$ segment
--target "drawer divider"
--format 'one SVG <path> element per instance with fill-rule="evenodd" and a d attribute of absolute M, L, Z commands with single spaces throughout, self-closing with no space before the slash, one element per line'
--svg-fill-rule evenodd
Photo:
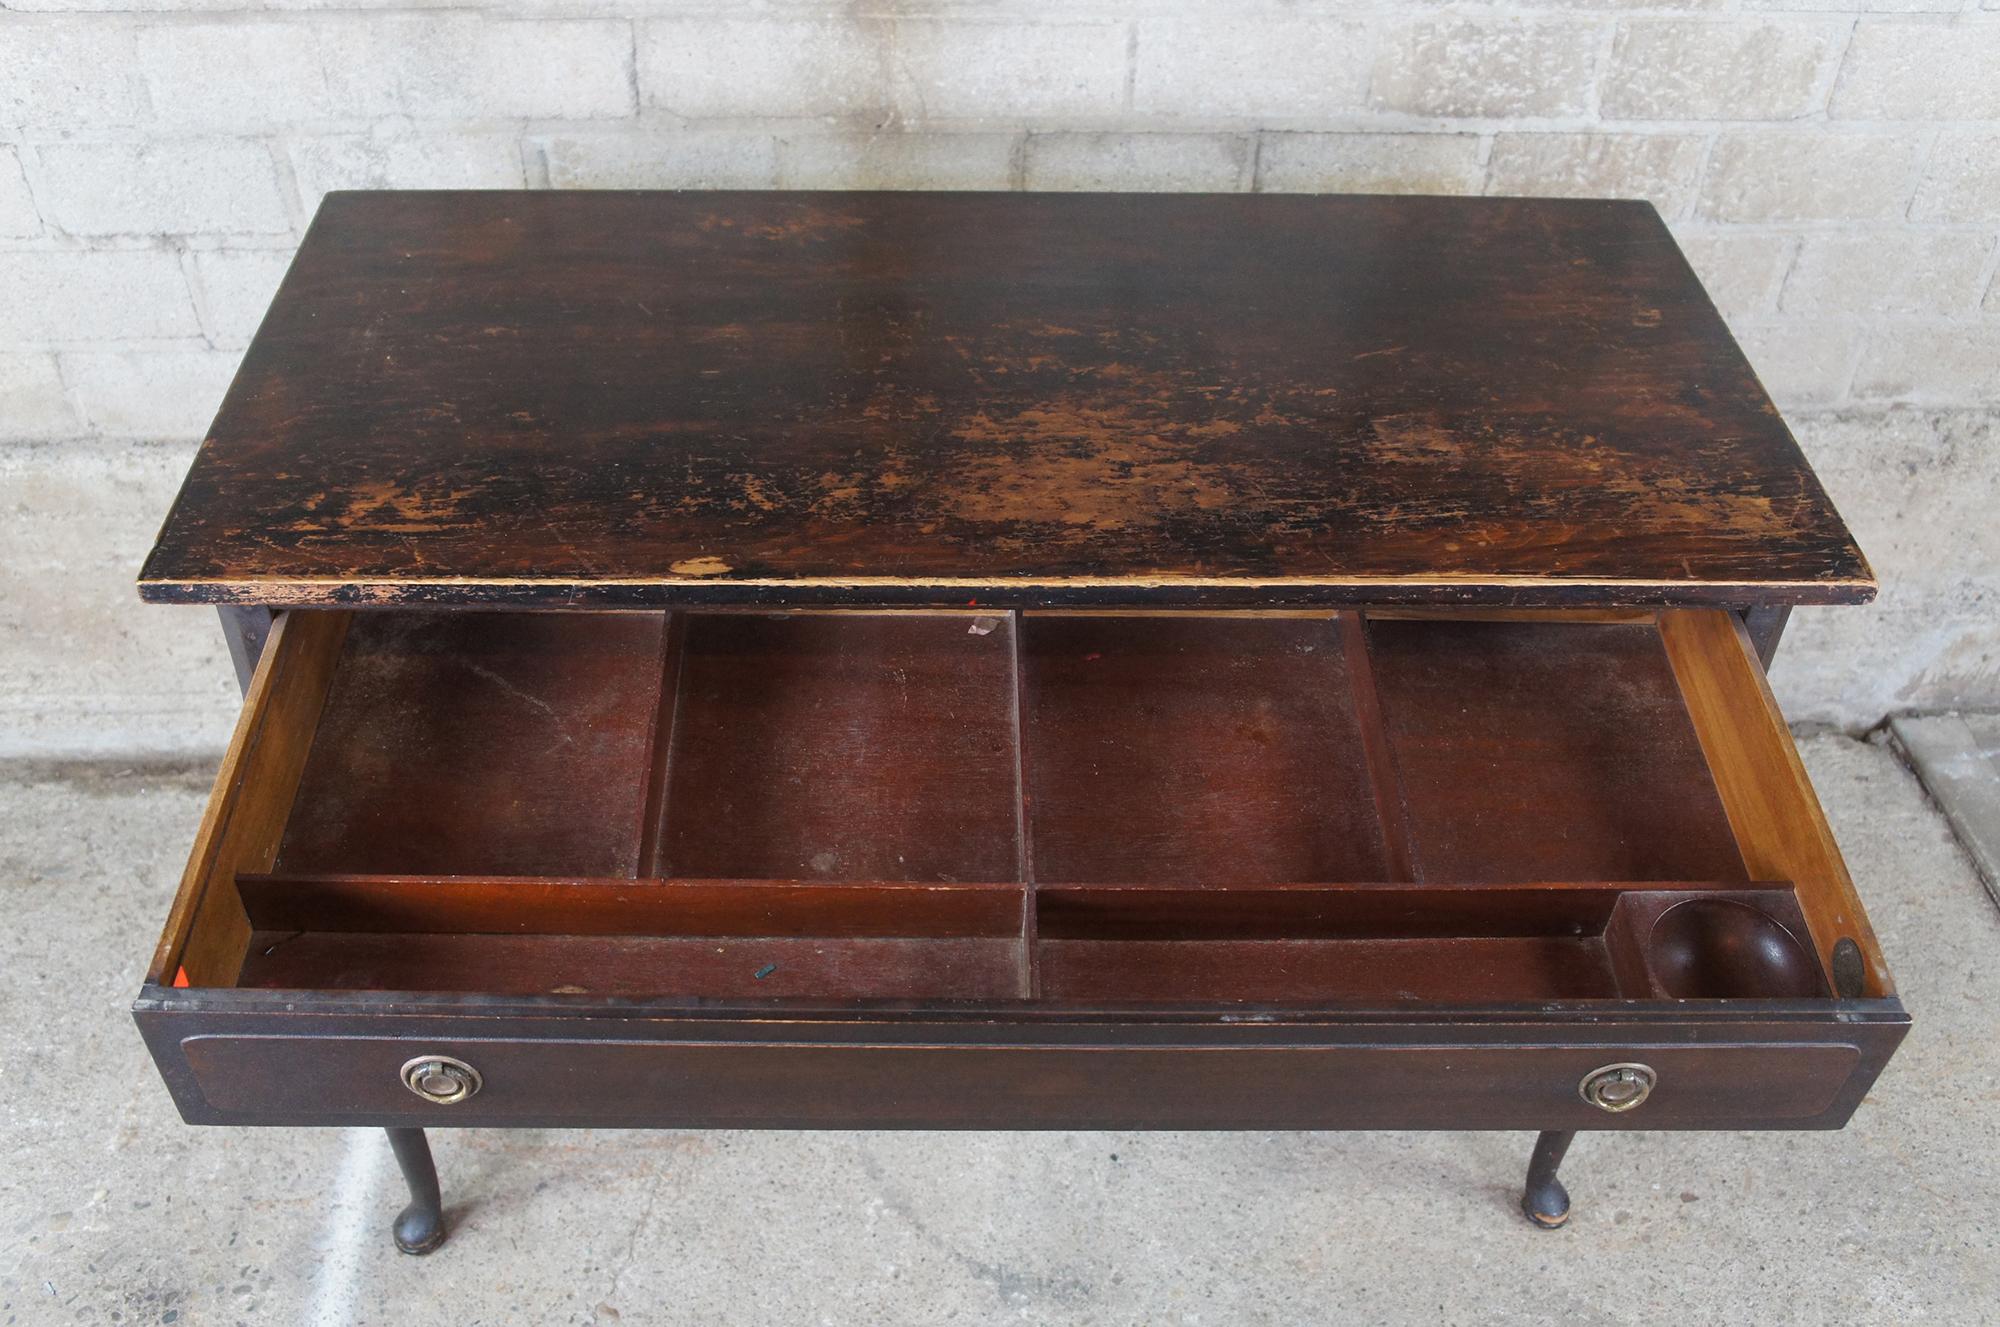
<path fill-rule="evenodd" d="M 1416 852 L 1409 825 L 1405 795 L 1381 708 L 1361 612 L 1342 612 L 1338 617 L 1363 752 L 1382 830 L 1390 880 L 1412 883 L 1420 878 Z"/>

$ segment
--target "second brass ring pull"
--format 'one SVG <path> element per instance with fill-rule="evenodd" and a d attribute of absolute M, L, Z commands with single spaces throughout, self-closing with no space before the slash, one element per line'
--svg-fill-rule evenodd
<path fill-rule="evenodd" d="M 1579 1085 L 1579 1093 L 1585 1101 L 1608 1112 L 1620 1113 L 1634 1109 L 1644 1103 L 1657 1083 L 1658 1074 L 1649 1066 L 1632 1061 L 1603 1066 L 1586 1075 Z"/>
<path fill-rule="evenodd" d="M 483 1085 L 483 1078 L 471 1065 L 454 1057 L 439 1055 L 429 1055 L 412 1058 L 401 1067 L 400 1076 L 406 1088 L 420 1097 L 435 1104 L 448 1105 L 462 1101 L 477 1093 Z"/>

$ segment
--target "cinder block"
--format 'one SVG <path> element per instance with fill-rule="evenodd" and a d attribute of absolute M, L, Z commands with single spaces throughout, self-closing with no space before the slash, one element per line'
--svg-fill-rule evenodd
<path fill-rule="evenodd" d="M 1856 25 L 1828 111 L 1836 119 L 2000 119 L 2000 25 L 1983 19 L 1966 18 L 1955 21 L 1912 19 L 1866 19 Z"/>
<path fill-rule="evenodd" d="M 1817 130 L 1803 133 L 1753 132 L 1721 134 L 1713 147 L 1700 193 L 1698 213 L 1712 220 L 1749 222 L 1818 220 L 1890 220 L 1902 217 L 1910 190 L 1909 182 L 1923 145 L 1919 137 L 1888 134 L 1835 134 Z"/>
<path fill-rule="evenodd" d="M 12 346 L 196 337 L 201 331 L 178 254 L 165 248 L 131 251 L 81 252 L 0 252 L 0 286 L 7 294 L 0 302 L 0 345 Z"/>
<path fill-rule="evenodd" d="M 1878 574 L 1883 588 L 1877 601 L 1865 609 L 1831 608 L 1795 613 L 1772 679 L 1793 721 L 1824 719 L 1865 728 L 1891 712 L 1963 705 L 1994 706 L 1995 659 L 2000 659 L 2000 521 L 2000 415 L 1989 409 L 1939 411 L 1871 406 L 1800 416 L 1791 422 L 1805 452 Z"/>
<path fill-rule="evenodd" d="M 1025 154 L 1025 187 L 1030 190 L 1234 191 L 1249 187 L 1254 152 L 1249 136 L 1214 134 L 1059 133 L 1029 136 Z"/>
<path fill-rule="evenodd" d="M 137 40 L 138 67 L 150 96 L 151 122 L 171 129 L 265 134 L 276 128 L 322 120 L 339 113 L 330 96 L 320 43 L 320 32 L 314 25 L 238 19 L 223 23 L 153 24 L 140 29 Z"/>
<path fill-rule="evenodd" d="M 1204 117 L 1298 120 L 1365 106 L 1373 54 L 1372 36 L 1366 24 L 1336 17 L 1297 19 L 1218 13 L 1191 18 L 1145 17 L 1136 24 L 1133 107 L 1137 113 L 1169 119 Z"/>
<path fill-rule="evenodd" d="M 1963 313 L 1976 309 L 1983 290 L 1986 264 L 1995 244 L 1991 236 L 1956 232 L 1926 233 L 1904 229 L 1855 234 L 1807 235 L 1784 287 L 1779 306 L 1786 314 Z"/>
<path fill-rule="evenodd" d="M 219 405 L 239 360 L 237 352 L 206 349 L 70 351 L 61 354 L 61 368 L 76 408 L 86 428 L 105 435 L 159 439 L 197 438 L 204 434 Z"/>
<path fill-rule="evenodd" d="M 780 187 L 806 189 L 893 189 L 1002 190 L 1013 187 L 1022 135 L 1011 133 L 928 133 L 893 130 L 880 132 L 786 134 L 777 141 L 777 168 Z"/>
<path fill-rule="evenodd" d="M 636 111 L 631 69 L 633 59 L 631 24 L 621 19 L 493 19 L 481 15 L 457 13 L 325 21 L 319 42 L 331 102 L 342 114 L 359 117 L 402 116 L 417 120 L 499 118 L 587 119 L 626 116 Z"/>
<path fill-rule="evenodd" d="M 1821 319 L 1770 322 L 1758 321 L 1731 328 L 1774 402 L 1783 408 L 1822 406 L 1839 402 L 1847 391 L 1862 333 L 1854 323 Z"/>
<path fill-rule="evenodd" d="M 892 102 L 890 75 L 895 34 L 889 21 L 876 19 L 704 18 L 665 19 L 641 25 L 638 44 L 638 73 L 643 104 L 683 117 L 885 117 Z"/>
<path fill-rule="evenodd" d="M 542 144 L 552 188 L 769 188 L 778 185 L 777 139 L 768 132 L 704 129 L 673 133 L 615 134 L 551 138 Z"/>
<path fill-rule="evenodd" d="M 1664 217 L 1681 217 L 1691 204 L 1700 173 L 1704 143 L 1698 136 L 1583 133 L 1501 133 L 1496 137 L 1489 163 L 1486 192 L 1497 195 L 1642 198 L 1650 200 Z"/>
<path fill-rule="evenodd" d="M 1577 17 L 1558 21 L 1485 19 L 1440 19 L 1417 22 L 1389 36 L 1374 65 L 1370 102 L 1379 109 L 1426 115 L 1489 117 L 1578 115 L 1588 111 L 1602 28 Z"/>
<path fill-rule="evenodd" d="M 0 147 L 0 236 L 21 237 L 36 235 L 42 231 L 41 220 L 31 195 L 16 152 L 11 147 Z"/>
<path fill-rule="evenodd" d="M 2000 323 L 1930 323 L 1908 324 L 1890 322 L 1874 327 L 1864 351 L 1854 384 L 1857 397 L 1928 403 L 1989 406 L 2000 397 Z"/>
<path fill-rule="evenodd" d="M 1909 213 L 1911 221 L 1993 223 L 2000 215 L 2000 131 L 1983 129 L 1967 131 L 1948 131 L 1938 137 Z"/>
<path fill-rule="evenodd" d="M 1824 105 L 1826 79 L 1848 27 L 1846 23 L 1774 21 L 1751 22 L 1702 19 L 1627 20 L 1619 26 L 1601 98 L 1601 114 L 1612 119 L 1791 119 L 1812 113 Z"/>
<path fill-rule="evenodd" d="M 283 234 L 292 229 L 269 147 L 259 141 L 212 139 L 135 143 L 49 144 L 36 150 L 34 181 L 44 217 L 49 225 L 74 235 L 223 234 Z"/>
<path fill-rule="evenodd" d="M 194 254 L 199 303 L 208 337 L 219 347 L 238 348 L 248 345 L 292 259 L 292 249 L 270 250 L 214 250 Z"/>
<path fill-rule="evenodd" d="M 76 431 L 77 422 L 70 408 L 53 353 L 0 353 L 0 429 L 8 438 L 38 438 L 67 435 Z"/>
<path fill-rule="evenodd" d="M 1676 227 L 1676 240 L 1718 309 L 1729 320 L 1740 320 L 1772 311 L 1776 294 L 1796 241 L 1789 236 L 1708 228 L 1694 231 Z"/>
<path fill-rule="evenodd" d="M 1399 194 L 1473 194 L 1479 191 L 1483 176 L 1477 135 L 1438 133 L 1310 133 L 1266 132 L 1258 149 L 1256 189 L 1263 192 L 1353 192 Z"/>
<path fill-rule="evenodd" d="M 137 123 L 147 111 L 146 93 L 135 67 L 134 27 L 124 19 L 12 19 L 0 24 L 0 125 L 42 131 L 84 128 L 97 132 Z"/>
<path fill-rule="evenodd" d="M 192 447 L 74 439 L 54 444 L 0 444 L 0 564 L 9 575 L 0 610 L 0 759 L 142 759 L 155 753 L 216 755 L 227 740 L 239 703 L 214 613 L 195 609 L 145 609 L 137 602 L 133 579 L 190 460 Z M 147 889 L 165 890 L 178 870 L 174 849 L 162 843 Z"/>
<path fill-rule="evenodd" d="M 910 122 L 940 119 L 988 121 L 1060 116 L 1108 116 L 1124 107 L 1127 33 L 1124 23 L 1039 23 L 908 20 L 896 22 L 892 94 L 897 115 Z"/>
<path fill-rule="evenodd" d="M 492 188 L 522 188 L 525 182 L 520 142 L 515 134 L 478 131 L 442 132 L 417 135 L 349 134 L 294 140 L 289 148 L 294 177 L 307 216 L 314 214 L 324 193 L 336 189 Z"/>

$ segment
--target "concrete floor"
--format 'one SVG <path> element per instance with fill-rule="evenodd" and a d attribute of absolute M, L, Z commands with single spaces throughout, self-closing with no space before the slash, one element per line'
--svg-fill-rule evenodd
<path fill-rule="evenodd" d="M 1564 1167 L 1577 1214 L 1563 1233 L 1530 1230 L 1513 1208 L 1530 1140 L 1526 1134 L 835 1134 L 483 1132 L 434 1134 L 455 1235 L 426 1260 L 397 1256 L 386 1239 L 400 1186 L 379 1132 L 200 1130 L 180 1124 L 125 1012 L 159 928 L 206 791 L 207 771 L 0 768 L 0 963 L 0 1324 L 95 1323 L 1025 1323 L 2000 1323 L 2000 914 L 1913 779 L 1884 747 L 1820 736 L 1803 747 L 1917 1024 L 1875 1093 L 1841 1134 L 1585 1135 Z"/>

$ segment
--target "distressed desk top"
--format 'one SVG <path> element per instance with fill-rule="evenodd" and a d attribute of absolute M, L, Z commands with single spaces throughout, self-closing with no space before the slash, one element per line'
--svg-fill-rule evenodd
<path fill-rule="evenodd" d="M 243 363 L 141 576 L 149 600 L 272 604 L 797 602 L 802 603 L 1833 603 L 1872 596 L 1868 565 L 1661 222 L 1645 203 L 1434 198 L 1139 195 L 455 192 L 329 194 Z"/>

